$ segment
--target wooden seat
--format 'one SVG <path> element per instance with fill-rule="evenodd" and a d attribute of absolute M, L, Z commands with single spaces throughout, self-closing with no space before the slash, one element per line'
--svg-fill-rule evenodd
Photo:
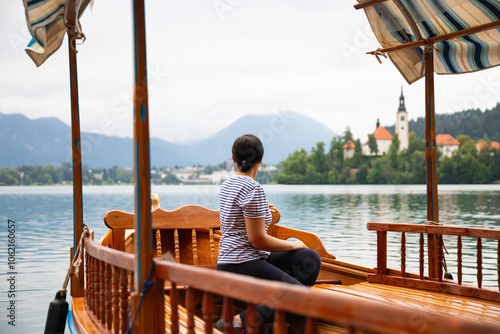
<path fill-rule="evenodd" d="M 215 268 L 217 261 L 218 243 L 221 236 L 219 231 L 220 225 L 219 211 L 213 210 L 197 205 L 187 205 L 171 211 L 166 211 L 160 208 L 152 211 L 152 227 L 155 231 L 157 256 L 160 259 L 186 264 Z M 134 215 L 123 211 L 113 210 L 107 213 L 104 218 L 104 223 L 110 230 L 109 236 L 103 238 L 103 244 L 116 249 L 133 252 L 133 237 L 125 238 L 125 230 L 134 228 Z M 277 209 L 272 215 L 272 227 L 280 220 L 280 214 Z"/>

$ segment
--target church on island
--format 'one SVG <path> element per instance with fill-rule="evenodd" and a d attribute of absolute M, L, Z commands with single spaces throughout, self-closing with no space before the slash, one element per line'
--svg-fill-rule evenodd
<path fill-rule="evenodd" d="M 403 88 L 401 88 L 401 94 L 399 100 L 399 106 L 396 115 L 396 120 L 395 131 L 398 135 L 398 138 L 400 142 L 399 151 L 406 150 L 409 145 L 409 122 L 408 113 L 405 106 L 405 98 L 403 92 Z M 368 140 L 362 146 L 362 152 L 364 156 L 380 156 L 386 154 L 389 150 L 393 137 L 385 127 L 381 126 L 379 121 L 377 118 L 376 129 L 373 133 L 373 135 L 377 145 L 377 152 L 372 152 Z M 344 156 L 347 158 L 352 157 L 354 150 L 354 144 L 350 142 L 344 145 Z"/>
<path fill-rule="evenodd" d="M 389 131 L 385 127 L 381 126 L 379 121 L 377 118 L 376 128 L 373 134 L 376 144 L 376 152 L 371 149 L 368 140 L 362 145 L 362 152 L 363 156 L 381 156 L 388 153 L 393 137 Z M 403 92 L 403 87 L 401 87 L 401 94 L 399 100 L 399 106 L 396 115 L 395 133 L 397 133 L 399 141 L 400 142 L 398 151 L 407 150 L 409 145 L 409 122 L 408 113 L 405 106 L 405 98 Z M 449 134 L 438 134 L 436 138 L 436 143 L 443 156 L 451 156 L 453 152 L 459 149 L 460 144 L 454 137 Z M 344 156 L 347 159 L 354 157 L 355 143 L 349 142 L 343 146 Z M 494 142 L 491 147 L 494 147 L 499 143 Z M 480 146 L 476 147 L 480 152 Z"/>

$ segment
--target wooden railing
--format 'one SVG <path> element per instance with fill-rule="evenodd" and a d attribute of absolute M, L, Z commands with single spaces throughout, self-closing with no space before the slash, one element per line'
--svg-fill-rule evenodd
<path fill-rule="evenodd" d="M 85 238 L 84 246 L 85 250 L 85 284 L 86 286 L 84 295 L 87 312 L 92 319 L 94 323 L 102 332 L 125 333 L 129 325 L 129 320 L 130 292 L 133 286 L 133 281 L 134 255 L 98 245 L 91 238 Z"/>
<path fill-rule="evenodd" d="M 223 300 L 222 315 L 225 320 L 225 333 L 234 334 L 231 321 L 234 314 L 233 301 L 238 300 L 246 303 L 249 314 L 253 313 L 257 304 L 268 306 L 275 310 L 274 321 L 274 333 L 286 333 L 287 326 L 285 318 L 285 311 L 305 317 L 305 333 L 312 334 L 317 333 L 316 323 L 320 321 L 322 326 L 337 326 L 345 328 L 352 333 L 358 330 L 389 333 L 414 332 L 425 333 L 497 333 L 500 327 L 489 324 L 468 321 L 462 318 L 436 314 L 430 311 L 412 309 L 341 293 L 320 291 L 284 283 L 262 280 L 256 278 L 171 262 L 155 260 L 153 276 L 160 281 L 171 282 L 166 297 L 170 308 L 169 321 L 166 332 L 179 334 L 179 308 L 187 313 L 187 321 L 182 325 L 187 328 L 187 333 L 194 333 L 196 305 L 201 301 L 202 306 L 201 317 L 204 321 L 204 333 L 212 333 L 215 316 L 213 300 Z M 99 245 L 89 238 L 85 238 L 85 270 L 86 280 L 85 303 L 87 311 L 98 330 L 104 333 L 125 333 L 129 325 L 129 294 L 132 284 L 134 256 L 129 254 Z M 178 288 L 187 286 L 184 307 L 179 303 Z M 259 328 L 253 323 L 248 321 L 247 331 L 252 334 L 259 334 Z"/>
<path fill-rule="evenodd" d="M 454 226 L 404 224 L 387 223 L 367 223 L 368 230 L 377 231 L 377 274 L 369 275 L 368 282 L 382 283 L 448 293 L 500 302 L 500 291 L 482 288 L 483 272 L 483 239 L 494 239 L 497 245 L 497 281 L 500 290 L 500 230 L 458 227 Z M 462 237 L 468 237 L 477 239 L 476 246 L 476 270 L 477 286 L 466 285 L 462 283 L 463 277 Z M 444 279 L 443 272 L 444 255 L 443 250 L 443 236 L 456 236 L 456 250 L 457 276 L 458 282 Z M 425 259 L 424 242 L 424 235 L 436 235 L 438 244 L 437 257 L 438 277 L 434 279 L 424 276 Z M 401 232 L 401 270 L 396 272 L 387 268 L 387 232 Z M 407 256 L 406 233 L 414 233 L 419 234 L 419 272 L 416 276 L 406 272 L 406 260 Z M 448 248 L 453 245 L 446 244 Z"/>

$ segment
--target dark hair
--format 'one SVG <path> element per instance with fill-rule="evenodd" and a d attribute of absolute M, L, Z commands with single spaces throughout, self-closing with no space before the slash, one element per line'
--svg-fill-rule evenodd
<path fill-rule="evenodd" d="M 250 134 L 246 134 L 237 138 L 234 142 L 232 148 L 232 153 L 233 159 L 236 164 L 241 170 L 242 172 L 246 172 L 252 168 L 255 164 L 261 162 L 264 152 L 264 148 L 262 143 L 259 138 L 254 135 Z"/>

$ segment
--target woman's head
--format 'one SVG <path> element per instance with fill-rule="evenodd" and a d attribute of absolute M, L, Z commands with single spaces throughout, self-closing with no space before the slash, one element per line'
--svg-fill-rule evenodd
<path fill-rule="evenodd" d="M 264 152 L 264 148 L 262 143 L 259 138 L 253 135 L 249 134 L 245 134 L 237 138 L 234 142 L 232 148 L 232 155 L 234 161 L 238 167 L 242 172 L 246 172 L 252 168 L 256 164 L 261 162 Z"/>

